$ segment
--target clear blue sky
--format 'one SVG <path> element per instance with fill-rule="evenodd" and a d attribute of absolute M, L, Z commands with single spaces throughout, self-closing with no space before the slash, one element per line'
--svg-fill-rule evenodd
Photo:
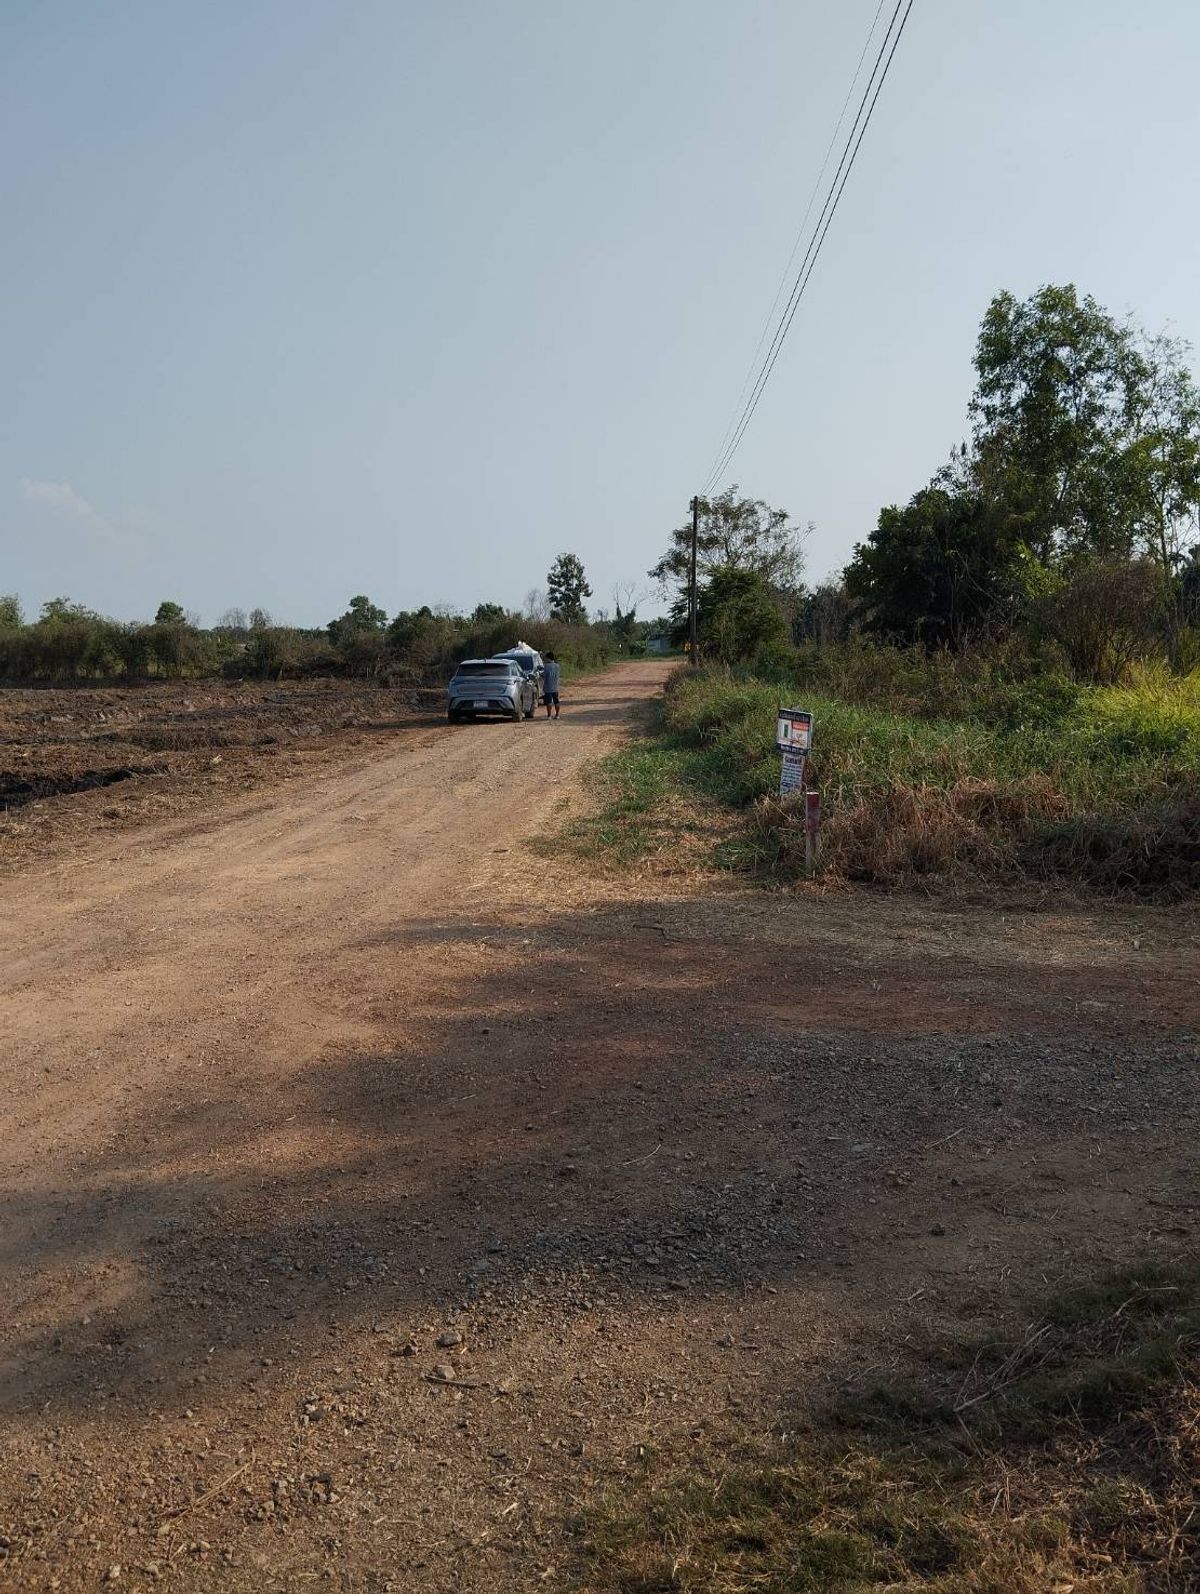
<path fill-rule="evenodd" d="M 0 591 L 17 590 L 30 611 L 59 592 L 121 617 L 144 616 L 169 595 L 209 620 L 236 603 L 304 624 L 324 622 L 361 590 L 390 611 L 423 603 L 519 602 L 563 548 L 581 554 L 601 604 L 615 581 L 641 581 L 708 469 L 749 362 L 876 5 L 871 0 L 236 0 L 8 0 L 0 11 L 2 61 L 0 315 L 6 397 L 0 439 Z M 744 489 L 816 522 L 809 573 L 840 567 L 883 503 L 906 499 L 964 433 L 974 331 L 992 293 L 1070 279 L 1112 308 L 1197 339 L 1200 8 L 1189 0 L 918 0 L 866 145 L 784 354 L 731 473 Z"/>

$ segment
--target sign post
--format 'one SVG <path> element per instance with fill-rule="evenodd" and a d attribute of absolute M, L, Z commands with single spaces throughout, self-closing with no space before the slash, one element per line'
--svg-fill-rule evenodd
<path fill-rule="evenodd" d="M 819 850 L 820 797 L 818 792 L 806 788 L 806 761 L 812 745 L 813 714 L 808 710 L 780 707 L 777 718 L 776 749 L 781 755 L 780 798 L 803 794 L 804 800 L 805 858 L 806 875 L 814 874 Z"/>
<path fill-rule="evenodd" d="M 779 796 L 784 797 L 804 791 L 806 762 L 811 743 L 813 717 L 811 712 L 802 709 L 780 708 L 777 715 L 776 748 L 782 756 Z"/>

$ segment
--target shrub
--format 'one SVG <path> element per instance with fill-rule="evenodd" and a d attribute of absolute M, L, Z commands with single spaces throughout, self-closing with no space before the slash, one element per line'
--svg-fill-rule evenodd
<path fill-rule="evenodd" d="M 307 632 L 285 627 L 268 627 L 253 630 L 242 655 L 229 660 L 226 665 L 227 674 L 257 674 L 276 679 L 338 669 L 340 662 L 338 654 L 323 634 Z"/>
<path fill-rule="evenodd" d="M 757 571 L 724 565 L 714 568 L 698 596 L 697 635 L 705 654 L 723 663 L 777 659 L 790 655 L 788 626 L 776 594 L 763 575 Z"/>
<path fill-rule="evenodd" d="M 144 677 L 148 671 L 151 654 L 150 639 L 147 627 L 135 625 L 113 625 L 110 630 L 110 647 L 127 679 L 138 679 Z"/>
<path fill-rule="evenodd" d="M 1161 571 L 1149 560 L 1092 559 L 1080 565 L 1039 605 L 1039 618 L 1047 633 L 1061 644 L 1078 678 L 1106 684 L 1118 681 L 1133 662 L 1149 653 L 1157 635 L 1166 597 Z"/>
<path fill-rule="evenodd" d="M 1048 821 L 1068 814 L 1070 803 L 1047 776 L 1034 774 L 1009 784 L 977 778 L 962 779 L 948 788 L 913 786 L 898 779 L 886 788 L 862 792 L 848 804 L 834 808 L 823 833 L 824 863 L 847 879 L 892 885 L 932 876 L 949 876 L 960 872 L 985 873 L 1016 867 L 1022 843 Z M 794 812 L 780 810 L 781 854 L 798 866 L 803 859 L 803 841 Z"/>
<path fill-rule="evenodd" d="M 484 613 L 480 619 L 469 624 L 450 616 L 436 615 L 429 609 L 397 616 L 388 629 L 388 639 L 394 658 L 432 680 L 447 675 L 462 658 L 490 657 L 524 641 L 542 653 L 552 650 L 568 670 L 592 668 L 607 663 L 621 651 L 608 627 L 533 620 L 515 615 Z"/>

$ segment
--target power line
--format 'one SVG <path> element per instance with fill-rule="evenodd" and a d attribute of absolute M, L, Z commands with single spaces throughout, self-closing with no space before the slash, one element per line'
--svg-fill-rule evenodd
<path fill-rule="evenodd" d="M 751 394 L 744 407 L 732 438 L 721 448 L 706 481 L 705 491 L 715 484 L 730 463 L 756 409 L 806 284 L 860 146 L 901 33 L 914 0 L 908 0 L 908 8 L 898 30 L 894 32 L 905 0 L 896 0 L 854 120 L 789 296 Z"/>
<path fill-rule="evenodd" d="M 813 271 L 857 158 L 915 1 L 897 0 L 828 192 L 794 281 L 792 289 L 753 388 L 731 437 L 718 452 L 718 457 L 706 480 L 704 495 L 708 493 L 727 469 L 756 410 Z"/>
<path fill-rule="evenodd" d="M 846 175 L 857 151 L 856 138 L 864 130 L 869 116 L 868 106 L 874 89 L 877 98 L 883 80 L 880 71 L 905 0 L 896 0 L 854 119 L 788 299 L 750 397 L 743 408 L 733 439 L 722 444 L 706 482 L 705 491 L 719 479 L 732 458 L 757 404 L 771 367 L 784 338 L 796 306 L 824 224 L 830 218 L 841 179 Z"/>
<path fill-rule="evenodd" d="M 796 255 L 804 238 L 810 216 L 840 133 L 869 48 L 876 31 L 886 0 L 878 0 L 876 10 L 839 113 L 837 121 L 812 188 L 805 211 L 797 232 L 741 387 L 715 457 L 720 458 L 734 429 L 785 287 L 789 279 Z"/>
<path fill-rule="evenodd" d="M 763 391 L 771 375 L 835 215 L 860 149 L 902 34 L 915 0 L 909 0 L 876 87 L 843 176 L 833 195 L 832 204 L 823 225 L 819 217 L 818 230 L 806 267 L 803 262 L 796 286 L 770 353 L 742 420 L 715 473 L 717 480 L 728 466 L 756 410 Z"/>

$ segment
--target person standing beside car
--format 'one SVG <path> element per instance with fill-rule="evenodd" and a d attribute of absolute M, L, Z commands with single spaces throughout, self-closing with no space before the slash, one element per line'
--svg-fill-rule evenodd
<path fill-rule="evenodd" d="M 560 711 L 560 667 L 553 652 L 547 652 L 544 657 L 544 671 L 542 681 L 542 694 L 546 709 L 546 715 L 549 719 L 553 708 L 553 718 L 558 719 Z"/>

